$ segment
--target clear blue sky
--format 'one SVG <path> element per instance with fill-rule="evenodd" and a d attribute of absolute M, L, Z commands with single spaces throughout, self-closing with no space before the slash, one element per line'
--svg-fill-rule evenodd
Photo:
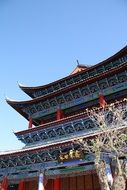
<path fill-rule="evenodd" d="M 76 66 L 76 59 L 78 59 L 80 64 L 95 64 L 103 60 L 112 55 L 122 48 L 127 44 L 127 0 L 49 0 L 0 0 L 0 150 L 3 150 L 19 148 L 23 146 L 16 138 L 13 133 L 13 131 L 18 131 L 27 128 L 28 122 L 7 104 L 5 100 L 5 96 L 18 100 L 27 100 L 30 98 L 18 88 L 17 81 L 28 86 L 35 86 L 45 84 L 63 77 L 69 74 Z"/>

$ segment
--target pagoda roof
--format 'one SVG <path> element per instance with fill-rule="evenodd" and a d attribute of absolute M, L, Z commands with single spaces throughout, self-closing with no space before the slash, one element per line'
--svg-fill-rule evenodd
<path fill-rule="evenodd" d="M 47 145 L 48 144 L 42 145 L 35 145 L 30 147 L 26 147 L 19 149 L 15 150 L 3 151 L 0 152 L 0 157 L 3 156 L 11 156 L 19 154 L 22 154 L 26 152 L 33 152 L 39 150 L 41 150 L 53 147 L 61 147 L 66 145 L 64 144 L 68 145 L 66 144 L 70 144 L 73 142 L 71 141 L 66 140 L 62 141 L 60 143 L 56 142 L 57 143 L 51 143 Z"/>
<path fill-rule="evenodd" d="M 13 156 L 21 154 L 34 152 L 38 153 L 35 151 L 43 150 L 58 148 L 62 148 L 69 145 L 73 145 L 75 141 L 79 140 L 79 142 L 81 138 L 81 140 L 85 139 L 89 139 L 94 138 L 94 137 L 99 135 L 103 133 L 103 131 L 97 131 L 94 133 L 85 135 L 85 136 L 77 137 L 79 138 L 75 137 L 71 137 L 73 138 L 70 140 L 66 139 L 68 140 L 62 140 L 59 142 L 53 142 L 49 144 L 39 145 L 38 144 L 36 145 L 27 147 L 27 146 L 23 148 L 15 150 L 3 151 L 0 152 L 0 157 L 7 156 Z M 124 130 L 127 128 L 124 126 L 120 127 L 119 126 L 118 130 Z M 108 129 L 114 131 L 114 128 L 110 129 Z"/>
<path fill-rule="evenodd" d="M 75 76 L 76 76 L 80 73 L 84 73 L 85 72 L 90 71 L 95 68 L 100 66 L 103 65 L 108 64 L 106 63 L 111 62 L 115 59 L 118 58 L 126 53 L 127 53 L 127 46 L 126 46 L 112 56 L 107 59 L 100 62 L 92 66 L 89 66 L 89 67 L 85 65 L 79 64 L 79 62 L 75 69 L 71 72 L 71 74 L 63 78 L 50 83 L 45 85 L 37 86 L 29 86 L 23 85 L 19 83 L 19 87 L 28 95 L 32 98 L 36 98 L 33 96 L 33 92 L 37 90 L 42 90 L 52 86 L 53 85 L 58 84 L 58 83 L 68 79 L 70 79 Z"/>
<path fill-rule="evenodd" d="M 45 128 L 45 129 L 53 126 L 60 125 L 66 123 L 71 122 L 78 119 L 89 117 L 89 113 L 91 109 L 92 108 L 88 109 L 87 109 L 80 113 L 70 116 L 63 118 L 59 120 L 57 120 L 43 124 L 42 124 L 37 127 L 35 127 L 31 128 L 16 132 L 13 133 L 17 136 L 26 134 L 41 130 L 43 129 L 41 128 Z M 117 107 L 119 105 L 125 103 L 123 102 L 127 102 L 127 99 L 125 98 L 122 99 L 117 101 L 114 102 L 116 103 L 112 103 L 112 101 L 109 103 L 115 105 Z M 97 112 L 102 110 L 102 107 L 94 107 L 94 110 L 98 111 Z"/>
<path fill-rule="evenodd" d="M 89 116 L 88 115 L 87 111 L 84 111 L 84 112 L 70 116 L 63 118 L 59 120 L 57 120 L 50 122 L 40 125 L 37 127 L 32 128 L 24 130 L 17 132 L 15 132 L 15 135 L 20 135 L 33 132 L 36 131 L 40 130 L 43 128 L 41 127 L 46 128 L 56 125 L 61 124 L 62 124 L 69 121 L 73 121 L 74 119 L 78 119 L 83 117 L 83 116 L 87 117 L 85 116 Z"/>
<path fill-rule="evenodd" d="M 18 82 L 18 84 L 21 90 L 22 90 L 28 95 L 32 98 L 34 98 L 32 94 L 32 92 L 34 92 L 36 90 L 40 90 L 45 89 L 53 85 L 58 83 L 59 82 L 63 82 L 61 81 L 74 77 L 72 76 L 76 76 L 76 75 L 80 73 L 78 72 L 86 71 L 89 67 L 85 65 L 81 64 L 78 64 L 74 70 L 70 73 L 71 74 L 63 78 L 50 83 L 45 85 L 37 86 L 29 86 L 22 84 Z"/>
<path fill-rule="evenodd" d="M 3 151 L 0 152 L 0 157 L 3 156 L 11 156 L 16 155 L 23 154 L 27 152 L 36 152 L 36 151 L 49 149 L 51 148 L 62 147 L 73 144 L 76 139 L 77 141 L 77 137 L 74 137 L 70 140 L 62 140 L 58 143 L 59 142 L 53 142 L 49 144 L 41 145 L 37 145 L 39 144 L 32 146 L 26 147 L 19 149 L 15 150 Z M 99 132 L 95 133 L 97 134 L 89 134 L 83 138 L 90 138 L 91 138 L 101 133 Z M 83 137 L 81 137 L 82 140 Z M 80 140 L 80 139 L 79 137 L 78 139 Z"/>
<path fill-rule="evenodd" d="M 127 63 L 126 63 L 121 66 L 115 68 L 95 77 L 92 77 L 86 80 L 78 82 L 78 83 L 71 85 L 73 86 L 67 87 L 65 88 L 67 89 L 61 89 L 61 90 L 45 96 L 41 96 L 33 99 L 31 100 L 20 101 L 20 100 L 18 101 L 7 98 L 6 97 L 6 102 L 18 112 L 24 117 L 28 120 L 29 120 L 28 116 L 23 110 L 24 107 L 27 106 L 47 100 L 47 98 L 51 98 L 57 95 L 61 95 L 61 93 L 63 93 L 64 91 L 64 93 L 79 87 L 83 85 L 84 84 L 88 84 L 94 82 L 96 80 L 98 80 L 112 75 L 115 74 L 120 71 L 124 71 L 127 67 Z M 32 123 L 36 125 L 38 124 L 34 123 Z"/>
<path fill-rule="evenodd" d="M 78 138 L 82 136 L 85 138 L 89 134 L 93 135 L 93 132 L 94 131 L 94 133 L 98 131 L 95 130 L 97 130 L 95 126 L 92 127 L 93 130 L 91 132 L 91 129 L 83 130 L 83 128 L 82 127 L 77 130 L 76 126 L 82 126 L 82 123 L 88 123 L 91 122 L 89 117 L 91 112 L 91 109 L 86 109 L 85 111 L 79 114 L 78 114 L 64 118 L 60 120 L 58 120 L 41 125 L 37 127 L 35 127 L 21 131 L 17 132 L 15 132 L 16 137 L 21 141 L 27 146 L 31 146 L 35 144 L 49 144 L 52 142 L 58 142 L 58 144 L 61 140 L 62 139 L 68 139 L 69 142 L 73 136 L 73 138 L 78 137 Z M 107 105 L 106 106 L 105 110 L 109 110 L 107 109 L 112 105 L 116 107 L 120 106 L 120 104 L 122 108 L 124 102 L 125 104 L 125 108 L 126 106 L 127 99 L 125 98 L 120 100 L 115 102 L 116 103 L 111 103 Z M 102 108 L 100 107 L 93 107 L 93 110 L 98 113 L 102 111 Z M 60 131 L 64 132 L 61 137 L 61 134 L 57 132 Z M 68 129 L 71 129 L 71 134 L 70 136 L 70 132 L 68 132 Z M 42 138 L 45 136 L 47 138 Z M 53 136 L 51 135 L 49 134 L 53 134 Z M 85 126 L 87 124 L 83 125 Z M 74 132 L 77 131 L 76 133 Z"/>
<path fill-rule="evenodd" d="M 53 140 L 47 143 L 43 144 L 35 144 L 30 146 L 26 146 L 21 149 L 6 151 L 0 151 L 0 155 L 1 169 L 8 169 L 9 172 L 13 166 L 13 168 L 18 166 L 20 167 L 24 167 L 25 165 L 38 164 L 45 164 L 42 166 L 51 168 L 56 167 L 56 163 L 57 163 L 57 167 L 66 165 L 66 163 L 62 162 L 60 162 L 60 155 L 65 153 L 69 154 L 70 150 L 75 150 L 73 151 L 79 150 L 83 155 L 86 152 L 82 152 L 82 147 L 80 143 L 78 142 L 83 142 L 87 140 L 88 139 L 92 139 L 104 133 L 104 131 L 99 129 L 98 126 L 95 131 L 92 126 L 91 128 L 91 133 L 80 133 L 80 136 L 71 136 L 71 139 L 67 138 L 63 138 L 58 140 L 60 141 L 55 141 Z M 109 105 L 106 105 L 105 110 L 106 112 L 106 109 L 110 111 L 112 105 L 114 109 L 117 105 L 119 109 L 121 108 L 124 112 L 122 113 L 125 113 L 125 106 L 124 108 L 123 103 L 124 101 L 126 105 L 127 100 L 125 97 L 123 100 L 115 102 Z M 122 125 L 117 124 L 112 126 L 112 127 L 107 128 L 106 132 L 111 131 L 109 132 L 116 130 L 121 130 L 125 133 L 127 129 L 126 122 L 126 118 L 125 121 Z M 91 163 L 92 160 L 93 162 L 93 157 L 90 158 L 92 159 L 82 157 L 83 159 L 78 161 L 78 163 L 83 164 Z M 86 112 L 88 116 L 89 116 L 94 113 L 87 109 Z M 101 111 L 102 108 L 95 107 L 97 108 L 94 108 L 95 113 L 97 110 L 97 112 Z M 79 116 L 83 114 L 84 113 L 76 115 Z M 50 165 L 51 161 L 54 165 Z M 53 156 L 56 155 L 57 153 L 57 156 Z M 72 117 L 68 118 L 69 119 Z M 49 161 L 49 165 L 48 164 Z"/>

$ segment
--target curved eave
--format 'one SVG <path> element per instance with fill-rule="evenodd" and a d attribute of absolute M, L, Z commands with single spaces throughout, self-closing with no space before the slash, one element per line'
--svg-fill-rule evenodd
<path fill-rule="evenodd" d="M 29 116 L 24 112 L 23 112 L 22 108 L 27 105 L 29 105 L 40 102 L 41 101 L 43 101 L 49 97 L 51 97 L 59 94 L 60 93 L 64 93 L 65 91 L 65 89 L 63 89 L 59 92 L 56 92 L 45 97 L 39 97 L 32 100 L 24 101 L 16 101 L 8 99 L 6 99 L 7 103 L 23 116 L 25 118 L 28 120 L 29 120 Z M 104 78 L 108 76 L 110 76 L 117 73 L 117 72 L 125 70 L 127 68 L 127 64 L 126 62 L 123 66 L 113 69 L 113 70 L 106 73 L 103 73 L 102 75 L 86 80 L 88 81 L 83 81 L 78 84 L 76 84 L 72 87 L 68 89 L 67 87 L 66 91 L 75 89 L 76 88 L 81 86 L 86 83 L 88 84 L 95 81 L 96 80 L 98 80 Z M 33 124 L 36 125 L 38 125 L 35 120 L 34 122 L 33 120 Z"/>
<path fill-rule="evenodd" d="M 32 103 L 37 103 L 41 101 L 43 101 L 47 99 L 58 95 L 62 93 L 68 92 L 69 89 L 69 91 L 81 86 L 84 84 L 88 84 L 94 82 L 96 80 L 98 80 L 104 77 L 107 77 L 112 75 L 110 74 L 114 74 L 120 71 L 122 71 L 126 69 L 127 67 L 127 63 L 123 63 L 125 64 L 118 67 L 104 73 L 102 73 L 102 74 L 95 77 L 92 77 L 84 81 L 80 81 L 80 82 L 75 84 L 70 87 L 70 86 L 60 90 L 61 91 L 54 92 L 51 94 L 50 94 L 43 96 L 38 97 L 31 100 L 23 101 L 18 101 L 12 100 L 7 98 L 6 100 L 8 104 L 14 108 L 16 108 L 16 106 L 19 108 L 16 110 L 20 109 L 20 106 L 34 104 Z"/>
<path fill-rule="evenodd" d="M 83 112 L 83 113 L 78 114 L 63 118 L 62 119 L 53 121 L 39 126 L 35 128 L 32 128 L 17 132 L 14 132 L 14 133 L 16 136 L 25 134 L 30 133 L 36 131 L 42 130 L 42 128 L 46 128 L 57 125 L 62 124 L 66 122 L 70 122 L 74 120 L 74 119 L 78 119 L 84 117 L 86 117 L 88 115 L 87 112 Z"/>
<path fill-rule="evenodd" d="M 58 143 L 58 142 L 47 144 L 43 145 L 39 145 L 32 147 L 24 148 L 16 150 L 10 151 L 0 152 L 0 157 L 11 156 L 21 155 L 25 153 L 29 153 L 36 152 L 37 154 L 37 151 L 45 150 L 53 148 L 63 147 L 69 145 L 73 144 L 76 139 L 77 141 L 77 137 L 75 137 L 70 140 L 64 140 Z M 98 131 L 98 132 L 91 134 L 86 135 L 88 136 L 83 136 L 79 138 L 79 140 L 82 139 L 89 139 L 94 138 L 94 137 L 99 135 L 103 133 L 103 130 L 102 132 Z M 125 130 L 125 129 L 124 125 L 123 127 L 121 127 L 117 130 Z M 112 130 L 114 130 L 113 128 Z"/>
<path fill-rule="evenodd" d="M 21 110 L 18 106 L 20 103 L 21 105 L 21 101 L 18 101 L 12 100 L 8 98 L 6 98 L 6 102 L 13 108 L 18 112 L 24 117 L 28 120 L 28 115 Z M 23 106 L 23 101 L 22 104 Z"/>
<path fill-rule="evenodd" d="M 78 137 L 74 137 L 74 138 L 71 139 L 73 140 L 64 140 L 59 142 L 58 144 L 58 142 L 42 145 L 37 145 L 33 147 L 24 148 L 16 150 L 1 152 L 0 153 L 0 157 L 11 156 L 21 155 L 25 153 L 29 153 L 36 152 L 37 154 L 37 151 L 46 150 L 52 148 L 64 147 L 68 145 L 70 145 L 74 143 L 74 140 L 78 139 L 76 138 Z M 93 134 L 89 134 L 86 136 L 81 137 L 81 139 L 83 138 L 85 139 L 92 138 L 100 134 L 100 132 L 96 133 L 95 135 L 95 133 Z"/>
<path fill-rule="evenodd" d="M 104 65 L 108 63 L 108 62 L 112 62 L 113 61 L 121 56 L 125 55 L 127 52 L 127 46 L 126 46 L 119 51 L 105 60 L 104 60 L 93 66 L 90 68 L 95 68 L 97 66 L 103 65 L 104 63 Z"/>
<path fill-rule="evenodd" d="M 15 135 L 18 136 L 26 134 L 33 132 L 42 130 L 44 128 L 48 128 L 53 126 L 60 125 L 66 122 L 72 122 L 73 120 L 80 119 L 86 117 L 88 117 L 88 110 L 87 110 L 85 111 L 84 111 L 81 113 L 66 117 L 59 120 L 51 121 L 53 122 L 46 123 L 42 125 L 40 125 L 37 127 L 32 128 L 23 130 L 22 131 L 14 132 Z M 127 99 L 121 96 L 121 97 L 118 101 L 113 104 L 117 106 L 118 105 L 119 105 L 121 101 L 124 102 L 124 101 L 127 102 Z M 100 111 L 103 109 L 100 107 L 99 108 L 97 104 L 95 108 L 94 106 L 94 108 Z M 111 99 L 108 103 L 112 103 Z M 122 101 L 121 99 L 122 97 Z"/>
<path fill-rule="evenodd" d="M 29 95 L 31 95 L 31 91 L 32 92 L 35 90 L 39 90 L 44 89 L 52 85 L 67 79 L 69 78 L 73 78 L 71 77 L 77 75 L 77 73 L 73 74 L 72 74 L 65 77 L 61 79 L 55 81 L 47 84 L 46 85 L 36 86 L 32 86 L 34 87 L 24 85 L 20 83 L 18 83 L 18 85 L 23 91 Z M 82 68 L 86 70 L 90 69 L 89 68 L 88 66 L 79 64 L 77 67 Z M 30 97 L 35 98 L 33 96 Z M 82 70 L 81 72 L 83 72 Z"/>
<path fill-rule="evenodd" d="M 31 86 L 26 86 L 19 84 L 19 87 L 27 94 L 32 98 L 34 98 L 31 93 L 36 90 L 40 90 L 50 87 L 50 86 L 60 82 L 67 79 L 72 78 L 74 76 L 78 75 L 79 73 L 74 73 L 76 74 L 69 75 L 61 79 L 55 81 L 51 83 L 45 85 L 30 87 Z M 125 47 L 112 56 L 107 59 L 102 61 L 97 64 L 87 68 L 86 68 L 85 64 L 84 67 L 87 69 L 80 71 L 80 73 L 84 72 L 86 72 L 95 68 L 101 65 L 104 65 L 108 63 L 109 62 L 113 61 L 113 60 L 118 58 L 126 53 L 127 53 L 127 46 L 125 46 Z M 82 66 L 83 68 L 83 65 Z"/>
<path fill-rule="evenodd" d="M 25 153 L 29 153 L 28 152 L 30 153 L 43 150 L 46 150 L 53 147 L 57 147 L 56 148 L 60 146 L 61 147 L 72 144 L 74 142 L 69 140 L 65 140 L 62 142 L 57 143 L 59 142 L 57 142 L 53 144 L 52 143 L 47 145 L 48 144 L 44 145 L 39 145 L 32 147 L 24 148 L 16 150 L 1 152 L 0 153 L 0 157 L 11 156 L 21 155 Z"/>
<path fill-rule="evenodd" d="M 7 98 L 6 97 L 6 102 L 20 114 L 26 119 L 29 121 L 29 119 L 28 115 L 24 112 L 22 110 L 20 107 L 21 104 L 22 106 L 26 104 L 26 102 L 29 102 L 27 101 L 17 101 Z M 37 125 L 38 124 L 33 121 L 33 125 Z"/>

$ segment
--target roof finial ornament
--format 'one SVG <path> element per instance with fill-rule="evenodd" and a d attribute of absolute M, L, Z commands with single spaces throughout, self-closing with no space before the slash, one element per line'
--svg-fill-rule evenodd
<path fill-rule="evenodd" d="M 78 67 L 79 66 L 79 62 L 80 61 L 76 60 L 77 62 Z"/>

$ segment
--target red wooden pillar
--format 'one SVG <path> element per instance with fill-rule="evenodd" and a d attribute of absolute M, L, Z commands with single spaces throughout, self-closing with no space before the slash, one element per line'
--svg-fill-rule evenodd
<path fill-rule="evenodd" d="M 60 190 L 60 180 L 61 179 L 58 178 L 54 179 L 54 190 Z"/>
<path fill-rule="evenodd" d="M 24 181 L 20 181 L 18 186 L 18 190 L 23 190 L 24 185 Z"/>
<path fill-rule="evenodd" d="M 28 129 L 29 127 L 29 129 L 32 128 L 32 118 L 30 116 L 29 121 Z"/>
<path fill-rule="evenodd" d="M 1 186 L 1 190 L 7 190 L 8 188 L 8 181 L 6 175 L 3 179 Z"/>
<path fill-rule="evenodd" d="M 99 101 L 100 107 L 102 107 L 104 109 L 106 105 L 107 104 L 103 95 L 101 93 L 99 96 Z"/>
<path fill-rule="evenodd" d="M 64 113 L 59 107 L 57 110 L 57 120 L 61 120 L 60 119 L 64 118 Z"/>

